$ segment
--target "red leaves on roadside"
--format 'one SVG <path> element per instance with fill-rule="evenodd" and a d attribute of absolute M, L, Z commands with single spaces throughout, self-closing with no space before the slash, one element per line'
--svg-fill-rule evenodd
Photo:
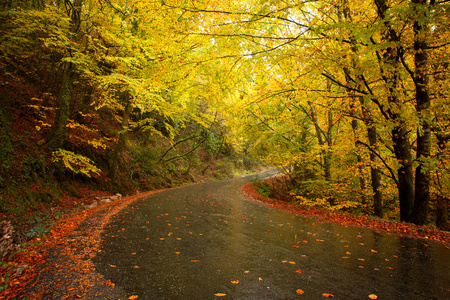
<path fill-rule="evenodd" d="M 242 188 L 247 195 L 254 199 L 264 202 L 277 209 L 282 209 L 305 215 L 313 215 L 325 220 L 340 224 L 368 228 L 415 237 L 430 239 L 446 243 L 450 243 L 450 234 L 444 232 L 429 226 L 417 226 L 412 224 L 392 221 L 386 221 L 377 219 L 373 219 L 368 216 L 356 216 L 331 212 L 324 209 L 311 208 L 298 206 L 282 199 L 274 199 L 262 196 L 256 192 L 253 183 L 248 183 Z"/>

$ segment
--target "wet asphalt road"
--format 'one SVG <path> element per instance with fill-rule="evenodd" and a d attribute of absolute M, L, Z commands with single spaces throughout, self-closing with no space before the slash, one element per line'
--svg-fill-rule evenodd
<path fill-rule="evenodd" d="M 429 241 L 406 238 L 359 228 L 342 226 L 277 210 L 245 198 L 240 188 L 254 177 L 247 177 L 193 185 L 161 192 L 134 203 L 117 215 L 105 231 L 103 248 L 94 261 L 99 272 L 116 285 L 124 289 L 130 296 L 135 295 L 141 299 L 324 299 L 323 294 L 332 294 L 335 299 L 370 299 L 368 295 L 376 295 L 378 299 L 450 299 L 450 250 L 442 244 Z"/>

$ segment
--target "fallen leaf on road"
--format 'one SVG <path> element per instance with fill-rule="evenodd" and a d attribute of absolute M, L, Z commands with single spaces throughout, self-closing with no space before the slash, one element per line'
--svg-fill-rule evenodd
<path fill-rule="evenodd" d="M 131 296 L 127 299 L 131 300 L 136 299 L 139 297 L 136 295 L 132 295 L 134 296 Z"/>
<path fill-rule="evenodd" d="M 232 284 L 238 284 L 239 282 L 239 280 L 234 280 L 236 281 L 231 281 Z"/>
<path fill-rule="evenodd" d="M 109 280 L 108 279 L 105 283 L 106 285 L 110 286 L 114 286 L 116 285 Z"/>
<path fill-rule="evenodd" d="M 215 296 L 220 297 L 226 296 L 226 294 L 222 293 L 216 293 Z"/>
<path fill-rule="evenodd" d="M 299 269 L 295 271 L 298 273 L 302 273 L 302 271 L 303 270 Z"/>
<path fill-rule="evenodd" d="M 191 262 L 198 262 L 198 260 L 191 260 Z"/>
<path fill-rule="evenodd" d="M 332 294 L 327 293 L 323 293 L 322 296 L 330 298 L 335 296 Z"/>
<path fill-rule="evenodd" d="M 302 294 L 305 292 L 303 290 L 299 289 L 297 289 L 296 293 L 298 294 Z"/>
<path fill-rule="evenodd" d="M 372 294 L 368 296 L 370 297 L 368 298 L 373 299 L 377 299 L 378 297 L 374 294 Z"/>

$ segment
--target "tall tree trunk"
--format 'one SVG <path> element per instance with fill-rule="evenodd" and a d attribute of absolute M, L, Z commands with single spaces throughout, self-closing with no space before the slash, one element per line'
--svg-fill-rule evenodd
<path fill-rule="evenodd" d="M 54 123 L 51 128 L 51 130 L 46 138 L 46 145 L 48 149 L 53 150 L 57 149 L 62 147 L 67 134 L 67 127 L 68 121 L 70 114 L 70 103 L 72 91 L 72 84 L 73 80 L 71 63 L 67 62 L 62 63 L 64 67 L 60 91 L 56 99 L 57 107 Z"/>
<path fill-rule="evenodd" d="M 400 221 L 411 222 L 414 199 L 414 172 L 410 144 L 407 131 L 405 126 L 395 128 L 392 132 L 392 139 L 394 143 L 394 147 L 395 155 L 400 164 L 400 166 L 397 172 L 398 180 L 398 188 L 400 207 Z"/>
<path fill-rule="evenodd" d="M 437 145 L 438 145 L 439 150 L 437 154 L 440 162 L 436 171 L 436 175 L 437 183 L 438 190 L 436 194 L 436 225 L 439 229 L 444 230 L 449 230 L 448 219 L 448 212 L 449 198 L 446 194 L 442 187 L 441 178 L 444 175 L 440 172 L 446 172 L 445 168 L 446 162 L 445 158 L 442 158 L 446 150 L 447 143 L 450 139 L 450 135 L 440 131 L 435 133 L 436 137 L 438 141 Z"/>
<path fill-rule="evenodd" d="M 377 166 L 380 159 L 375 153 L 379 153 L 378 144 L 378 136 L 376 128 L 371 122 L 367 129 L 367 133 L 369 144 L 373 151 L 370 151 L 371 171 L 371 182 L 373 195 L 374 209 L 374 213 L 379 217 L 383 217 L 384 213 L 383 212 L 384 203 L 383 202 L 383 195 L 381 189 L 381 169 Z"/>
<path fill-rule="evenodd" d="M 329 157 L 329 151 L 328 149 L 324 149 L 326 146 L 323 136 L 323 132 L 319 124 L 316 111 L 315 108 L 311 102 L 308 102 L 308 103 L 310 107 L 310 111 L 309 116 L 314 125 L 314 126 L 316 133 L 316 137 L 318 141 L 318 143 L 321 147 L 322 148 L 321 152 L 322 160 L 320 163 L 324 171 L 324 176 L 326 181 L 331 181 L 331 165 Z"/>
<path fill-rule="evenodd" d="M 363 204 L 367 204 L 368 203 L 367 190 L 367 184 L 365 179 L 364 170 L 364 161 L 361 154 L 361 149 L 359 149 L 360 146 L 355 141 L 356 151 L 357 167 L 359 172 L 358 173 L 360 188 L 362 195 L 362 199 L 361 203 Z M 352 119 L 351 126 L 357 142 L 358 138 L 358 129 L 359 128 L 357 119 Z"/>
<path fill-rule="evenodd" d="M 368 105 L 364 102 L 364 98 L 358 95 L 359 102 L 362 109 L 363 121 L 367 128 L 367 135 L 369 142 L 370 149 L 371 173 L 371 184 L 373 193 L 374 211 L 375 215 L 383 218 L 383 195 L 381 189 L 381 172 L 378 166 L 379 158 L 376 153 L 379 153 L 378 144 L 378 135 L 376 127 L 374 125 L 372 113 Z M 344 67 L 344 71 L 346 79 L 347 86 L 353 86 L 357 90 L 363 90 L 362 80 L 361 76 L 355 76 L 357 84 L 352 84 L 353 80 L 351 78 L 352 73 L 349 68 Z M 344 16 L 349 22 L 353 22 L 350 9 L 347 0 L 344 0 L 344 4 L 342 10 Z M 356 43 L 353 39 L 351 39 L 353 43 L 352 50 L 353 54 L 358 55 Z M 355 92 L 348 89 L 348 93 L 355 97 Z M 352 122 L 353 131 L 357 125 L 353 125 L 353 122 L 357 122 L 355 118 Z M 356 63 L 354 59 L 352 63 L 354 69 L 356 69 Z M 338 12 L 338 17 L 342 19 L 340 12 Z M 363 185 L 362 179 L 360 179 L 360 185 Z M 361 158 L 358 154 L 358 163 Z"/>
<path fill-rule="evenodd" d="M 389 118 L 395 125 L 391 132 L 395 155 L 400 165 L 397 173 L 398 179 L 398 190 L 400 206 L 400 219 L 407 222 L 411 221 L 414 198 L 414 173 L 412 159 L 411 149 L 406 121 L 402 113 L 404 103 L 402 103 L 398 96 L 400 55 L 398 45 L 400 39 L 396 31 L 393 29 L 387 16 L 389 8 L 386 0 L 374 0 L 377 7 L 377 12 L 379 16 L 384 22 L 386 28 L 382 34 L 383 41 L 391 44 L 382 53 L 378 53 L 381 73 L 386 85 L 388 95 L 387 97 L 389 105 L 385 112 Z"/>
<path fill-rule="evenodd" d="M 62 62 L 63 72 L 61 86 L 59 93 L 56 100 L 58 106 L 55 115 L 55 119 L 49 134 L 46 138 L 47 149 L 54 150 L 62 147 L 67 134 L 67 126 L 70 114 L 70 104 L 73 86 L 74 74 L 73 65 L 68 62 Z M 71 13 L 71 24 L 69 32 L 69 40 L 74 39 L 79 31 L 79 27 L 81 22 L 81 14 L 82 0 L 74 0 L 73 7 Z"/>
<path fill-rule="evenodd" d="M 415 180 L 415 198 L 412 221 L 416 224 L 422 225 L 426 222 L 430 197 L 430 170 L 425 166 L 426 160 L 430 157 L 431 149 L 431 123 L 430 100 L 428 86 L 428 68 L 427 38 L 428 34 L 427 15 L 427 0 L 411 0 L 415 7 L 415 19 L 413 24 L 414 36 L 414 62 L 415 66 L 414 77 L 416 93 L 416 110 L 419 118 L 420 124 L 417 130 L 417 159 L 420 164 L 416 167 Z"/>
<path fill-rule="evenodd" d="M 112 154 L 108 176 L 114 185 L 117 181 L 117 177 L 124 148 L 126 144 L 128 136 L 128 131 L 129 121 L 133 106 L 132 106 L 130 98 L 128 92 L 123 92 L 125 93 L 124 97 L 124 101 L 125 107 L 123 112 L 122 121 L 122 129 L 119 135 L 118 142 Z"/>

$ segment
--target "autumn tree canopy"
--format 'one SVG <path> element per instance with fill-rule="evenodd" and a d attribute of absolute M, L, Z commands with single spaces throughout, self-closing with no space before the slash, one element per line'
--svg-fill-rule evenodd
<path fill-rule="evenodd" d="M 25 74 L 41 87 L 41 97 L 30 99 L 30 107 L 42 115 L 41 124 L 35 128 L 46 132 L 45 144 L 57 163 L 63 161 L 67 167 L 92 175 L 101 171 L 95 164 L 95 152 L 109 148 L 108 162 L 105 167 L 110 179 L 115 181 L 129 134 L 138 129 L 166 137 L 175 146 L 185 142 L 192 143 L 185 153 L 214 138 L 217 144 L 226 144 L 254 155 L 284 169 L 292 181 L 292 199 L 304 204 L 337 207 L 369 206 L 375 215 L 382 217 L 386 206 L 397 207 L 400 220 L 426 224 L 431 210 L 438 223 L 446 223 L 450 181 L 448 165 L 449 115 L 449 30 L 450 10 L 447 1 L 422 0 L 400 1 L 375 0 L 371 1 L 328 0 L 322 1 L 193 1 L 171 0 L 125 1 L 82 0 L 44 1 L 7 1 L 1 8 L 0 66 L 8 72 Z M 100 135 L 104 118 L 113 118 L 118 125 L 107 134 Z M 188 127 L 192 135 L 181 138 L 178 133 Z M 86 134 L 81 138 L 71 133 L 76 127 Z M 172 157 L 169 149 L 159 161 L 164 162 Z"/>

